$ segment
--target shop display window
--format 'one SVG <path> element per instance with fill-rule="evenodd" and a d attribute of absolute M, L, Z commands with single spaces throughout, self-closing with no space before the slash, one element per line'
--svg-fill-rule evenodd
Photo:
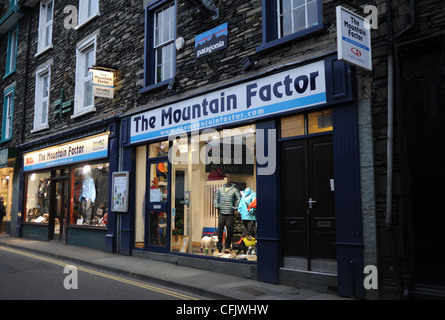
<path fill-rule="evenodd" d="M 232 259 L 240 259 L 256 261 L 256 235 L 257 223 L 256 219 L 255 126 L 251 125 L 232 129 L 218 130 L 205 130 L 199 135 L 193 135 L 173 141 L 175 156 L 169 159 L 172 163 L 171 182 L 171 251 L 175 252 Z"/>
<path fill-rule="evenodd" d="M 71 169 L 70 179 L 71 183 L 71 205 L 70 216 L 69 220 L 70 224 L 98 226 L 106 227 L 108 219 L 108 193 L 109 171 L 109 167 L 108 163 L 101 163 L 99 164 L 79 166 Z"/>
<path fill-rule="evenodd" d="M 62 234 L 61 226 L 72 225 L 84 225 L 102 227 L 106 227 L 108 218 L 108 197 L 109 163 L 97 163 L 63 168 L 50 171 L 32 173 L 26 174 L 26 179 L 27 183 L 26 188 L 25 213 L 24 222 L 43 223 L 54 223 L 54 234 Z"/>
<path fill-rule="evenodd" d="M 25 207 L 25 213 L 24 222 L 49 223 L 50 203 L 50 196 L 51 190 L 50 186 L 51 182 L 51 173 L 49 172 L 33 173 L 27 175 L 27 187 Z"/>

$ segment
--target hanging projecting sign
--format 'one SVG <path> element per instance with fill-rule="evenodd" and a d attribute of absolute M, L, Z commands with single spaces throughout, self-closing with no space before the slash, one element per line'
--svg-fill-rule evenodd
<path fill-rule="evenodd" d="M 130 144 L 148 140 L 165 137 L 166 138 L 170 135 L 242 122 L 250 121 L 254 119 L 326 103 L 326 90 L 324 60 L 313 63 L 264 77 L 256 80 L 215 91 L 131 116 Z"/>
<path fill-rule="evenodd" d="M 36 170 L 61 165 L 68 164 L 90 160 L 104 158 L 108 156 L 108 134 L 104 134 L 81 140 L 77 140 L 72 142 L 24 154 L 24 171 Z"/>
<path fill-rule="evenodd" d="M 198 58 L 205 56 L 217 51 L 227 48 L 228 32 L 228 23 L 225 23 L 215 28 L 205 32 L 199 35 L 195 36 L 195 57 Z"/>
<path fill-rule="evenodd" d="M 97 97 L 110 98 L 112 99 L 114 96 L 114 72 L 93 69 L 93 96 Z"/>
<path fill-rule="evenodd" d="M 365 20 L 364 18 L 340 6 L 336 6 L 337 32 L 338 59 L 346 62 L 363 69 L 371 71 L 372 67 L 371 40 L 371 29 L 364 27 Z"/>

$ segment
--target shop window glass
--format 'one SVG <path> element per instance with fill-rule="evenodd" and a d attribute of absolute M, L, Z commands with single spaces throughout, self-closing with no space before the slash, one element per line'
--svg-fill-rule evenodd
<path fill-rule="evenodd" d="M 25 207 L 25 213 L 24 222 L 49 223 L 50 201 L 50 192 L 51 176 L 50 172 L 45 172 L 41 173 L 32 173 L 27 175 L 27 187 Z"/>
<path fill-rule="evenodd" d="M 281 138 L 286 138 L 329 131 L 333 130 L 332 114 L 332 110 L 328 108 L 328 110 L 306 113 L 284 118 L 281 119 Z"/>
<path fill-rule="evenodd" d="M 167 141 L 163 141 L 161 142 L 153 143 L 149 145 L 149 158 L 152 158 L 164 156 L 168 156 L 169 146 L 169 142 Z"/>
<path fill-rule="evenodd" d="M 172 159 L 171 186 L 171 205 L 172 209 L 171 238 L 171 250 L 177 252 L 235 259 L 256 260 L 256 192 L 255 157 L 255 126 L 245 126 L 237 128 L 218 131 L 214 130 L 204 130 L 200 135 L 174 141 L 176 159 Z M 187 159 L 195 159 L 191 161 L 183 161 Z"/>
<path fill-rule="evenodd" d="M 85 165 L 71 169 L 71 199 L 73 199 L 70 212 L 70 224 L 89 225 L 106 227 L 108 219 L 108 194 L 109 172 L 109 163 Z"/>
<path fill-rule="evenodd" d="M 309 134 L 321 132 L 329 131 L 333 130 L 332 119 L 332 110 L 325 110 L 327 111 L 315 112 L 308 114 L 308 132 Z"/>
<path fill-rule="evenodd" d="M 281 119 L 281 137 L 283 138 L 295 136 L 304 135 L 305 131 L 305 127 L 304 126 L 305 122 L 304 119 L 304 115 L 296 115 L 298 116 L 294 116 L 286 118 Z"/>

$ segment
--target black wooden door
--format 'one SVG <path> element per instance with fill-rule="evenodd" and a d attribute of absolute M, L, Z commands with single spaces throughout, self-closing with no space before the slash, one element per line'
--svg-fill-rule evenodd
<path fill-rule="evenodd" d="M 284 142 L 281 149 L 282 163 L 282 224 L 283 256 L 302 257 L 308 260 L 308 269 L 311 270 L 311 259 L 336 259 L 335 242 L 335 218 L 333 169 L 332 136 L 301 139 Z"/>

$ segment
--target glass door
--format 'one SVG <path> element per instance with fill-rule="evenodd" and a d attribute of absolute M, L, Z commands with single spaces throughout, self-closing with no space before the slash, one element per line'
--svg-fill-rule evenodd
<path fill-rule="evenodd" d="M 68 179 L 63 178 L 63 179 L 54 180 L 54 197 L 52 197 L 53 205 L 53 210 L 51 225 L 52 233 L 50 239 L 66 241 L 66 223 L 68 206 L 69 202 L 68 197 L 69 194 L 68 189 L 69 188 Z"/>
<path fill-rule="evenodd" d="M 170 222 L 168 218 L 170 216 L 168 203 L 169 197 L 169 165 L 167 160 L 160 160 L 156 161 L 148 161 L 147 167 L 148 171 L 149 191 L 147 195 L 146 226 L 146 243 L 146 247 L 158 252 L 165 252 L 169 246 L 169 242 L 168 231 L 170 227 Z"/>

